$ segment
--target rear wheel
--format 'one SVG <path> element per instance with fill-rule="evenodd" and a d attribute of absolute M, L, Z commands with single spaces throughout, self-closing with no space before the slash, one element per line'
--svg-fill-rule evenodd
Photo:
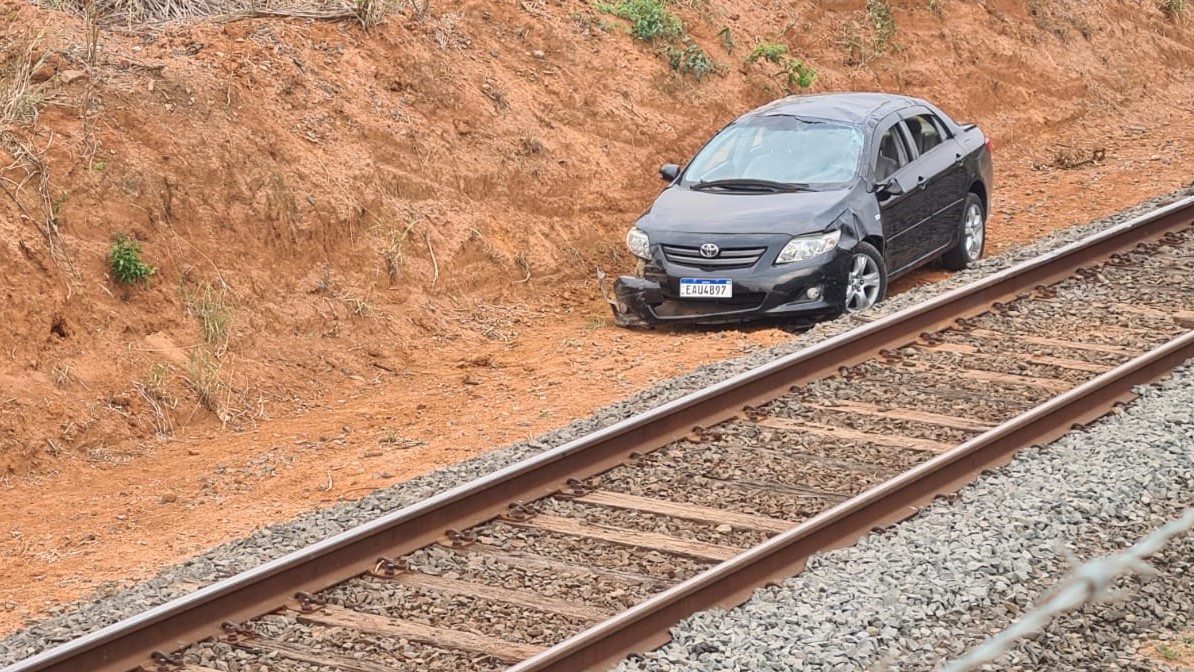
<path fill-rule="evenodd" d="M 876 248 L 865 242 L 860 242 L 853 251 L 847 273 L 845 297 L 843 307 L 844 313 L 856 313 L 869 309 L 884 298 L 887 287 L 887 271 L 881 255 Z"/>
<path fill-rule="evenodd" d="M 975 193 L 969 193 L 966 198 L 964 210 L 957 241 L 942 257 L 942 263 L 947 269 L 956 271 L 965 269 L 982 256 L 985 240 L 985 215 L 981 201 Z"/>

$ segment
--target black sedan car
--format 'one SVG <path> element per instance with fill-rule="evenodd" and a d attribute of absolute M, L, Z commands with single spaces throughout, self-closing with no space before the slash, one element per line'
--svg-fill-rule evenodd
<path fill-rule="evenodd" d="M 974 124 L 959 124 L 934 105 L 914 97 L 876 93 L 839 93 L 786 97 L 754 110 L 731 122 L 704 145 L 684 168 L 670 163 L 659 170 L 669 184 L 626 236 L 629 249 L 639 260 L 636 273 L 615 279 L 612 296 L 606 293 L 618 325 L 633 326 L 683 322 L 716 323 L 771 317 L 821 319 L 869 308 L 883 298 L 889 280 L 938 259 L 947 269 L 960 270 L 981 257 L 993 174 L 990 142 Z"/>

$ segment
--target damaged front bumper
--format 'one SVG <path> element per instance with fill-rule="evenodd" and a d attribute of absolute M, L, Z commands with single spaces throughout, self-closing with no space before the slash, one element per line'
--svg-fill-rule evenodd
<path fill-rule="evenodd" d="M 604 298 L 610 304 L 616 325 L 624 327 L 641 327 L 653 325 L 659 322 L 648 305 L 658 305 L 664 301 L 662 289 L 658 283 L 631 276 L 620 276 L 613 283 L 613 293 L 606 289 L 605 274 L 598 268 L 598 283 Z"/>
<path fill-rule="evenodd" d="M 737 280 L 735 287 L 741 287 L 747 296 L 728 302 L 680 299 L 661 282 L 636 276 L 622 275 L 607 284 L 607 275 L 598 268 L 597 276 L 602 295 L 611 308 L 616 325 L 624 327 L 647 327 L 664 324 L 700 324 L 704 325 L 738 323 L 756 319 L 803 319 L 810 323 L 840 313 L 845 288 L 839 280 L 845 276 L 841 261 L 836 259 L 830 264 L 793 270 L 780 277 L 762 279 L 757 281 Z M 806 295 L 810 288 L 817 288 L 816 299 Z"/>

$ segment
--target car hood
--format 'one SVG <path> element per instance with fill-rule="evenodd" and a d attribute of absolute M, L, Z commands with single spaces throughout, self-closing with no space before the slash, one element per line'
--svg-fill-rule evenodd
<path fill-rule="evenodd" d="M 795 235 L 823 230 L 843 212 L 851 190 L 768 193 L 733 193 L 721 191 L 699 191 L 672 185 L 661 193 L 647 212 L 639 219 L 637 226 L 647 232 L 774 234 Z"/>

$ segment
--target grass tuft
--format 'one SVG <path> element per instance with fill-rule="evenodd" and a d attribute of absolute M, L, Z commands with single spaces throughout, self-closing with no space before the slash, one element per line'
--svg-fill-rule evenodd
<path fill-rule="evenodd" d="M 202 329 L 204 342 L 214 349 L 215 354 L 220 355 L 226 350 L 230 335 L 230 325 L 233 312 L 225 290 L 222 286 L 218 288 L 211 283 L 203 283 L 192 288 L 184 284 L 179 287 L 185 315 L 197 317 Z"/>

